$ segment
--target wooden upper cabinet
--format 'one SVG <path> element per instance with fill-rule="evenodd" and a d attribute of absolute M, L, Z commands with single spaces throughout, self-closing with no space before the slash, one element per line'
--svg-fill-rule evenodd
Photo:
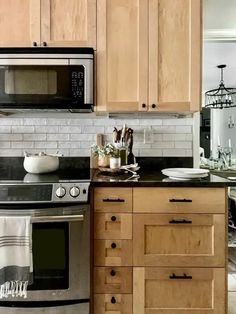
<path fill-rule="evenodd" d="M 6 0 L 0 0 L 0 47 L 28 47 L 36 45 L 39 46 L 56 46 L 67 47 L 71 46 L 82 47 L 91 47 L 96 48 L 96 0 Z"/>
<path fill-rule="evenodd" d="M 99 0 L 97 3 L 97 111 L 130 111 L 147 110 L 148 84 L 148 1 L 140 0 Z"/>
<path fill-rule="evenodd" d="M 199 111 L 201 99 L 201 38 L 201 0 L 150 0 L 149 3 L 149 105 L 157 104 L 156 111 Z"/>
<path fill-rule="evenodd" d="M 104 0 L 98 0 L 97 15 L 97 111 L 148 111 L 179 112 L 200 111 L 201 80 L 201 0 L 116 0 L 112 1 Z"/>
<path fill-rule="evenodd" d="M 49 46 L 62 46 L 91 47 L 96 48 L 96 0 L 41 0 L 41 44 L 45 43 Z"/>
<path fill-rule="evenodd" d="M 0 0 L 0 47 L 28 47 L 33 45 L 33 42 L 40 42 L 40 0 Z"/>

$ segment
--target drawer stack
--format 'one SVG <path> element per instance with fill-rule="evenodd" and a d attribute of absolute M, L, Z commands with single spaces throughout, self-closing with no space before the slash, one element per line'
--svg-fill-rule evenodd
<path fill-rule="evenodd" d="M 132 314 L 132 289 L 133 283 L 132 260 L 132 188 L 96 188 L 94 191 L 94 310 L 93 314 Z"/>
<path fill-rule="evenodd" d="M 139 187 L 135 188 L 94 188 L 94 314 L 223 314 L 227 314 L 226 287 L 227 282 L 226 245 L 226 198 L 227 192 L 225 188 L 186 188 Z"/>

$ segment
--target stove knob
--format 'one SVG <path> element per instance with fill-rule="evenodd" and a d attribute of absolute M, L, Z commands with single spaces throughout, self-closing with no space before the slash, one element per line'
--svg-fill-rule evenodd
<path fill-rule="evenodd" d="M 56 191 L 57 192 L 55 192 L 57 197 L 60 198 L 64 197 L 66 193 L 66 189 L 63 187 L 58 187 Z"/>
<path fill-rule="evenodd" d="M 70 195 L 75 198 L 80 194 L 80 189 L 77 187 L 75 186 L 71 188 L 70 191 Z"/>

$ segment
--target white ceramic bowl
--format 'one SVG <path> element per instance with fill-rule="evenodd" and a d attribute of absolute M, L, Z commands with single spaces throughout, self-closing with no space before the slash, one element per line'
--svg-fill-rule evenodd
<path fill-rule="evenodd" d="M 55 171 L 59 168 L 59 159 L 57 155 L 48 155 L 43 153 L 35 154 L 29 154 L 25 153 L 24 164 L 23 162 L 24 168 L 28 173 L 38 174 L 43 173 L 49 173 Z"/>

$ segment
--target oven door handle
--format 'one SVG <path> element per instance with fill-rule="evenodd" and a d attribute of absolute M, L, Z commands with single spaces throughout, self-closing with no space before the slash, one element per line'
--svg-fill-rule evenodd
<path fill-rule="evenodd" d="M 78 215 L 70 215 L 52 216 L 36 216 L 31 218 L 31 222 L 33 223 L 37 223 L 54 222 L 67 222 L 80 221 L 84 221 L 84 215 L 80 215 L 82 214 Z"/>

